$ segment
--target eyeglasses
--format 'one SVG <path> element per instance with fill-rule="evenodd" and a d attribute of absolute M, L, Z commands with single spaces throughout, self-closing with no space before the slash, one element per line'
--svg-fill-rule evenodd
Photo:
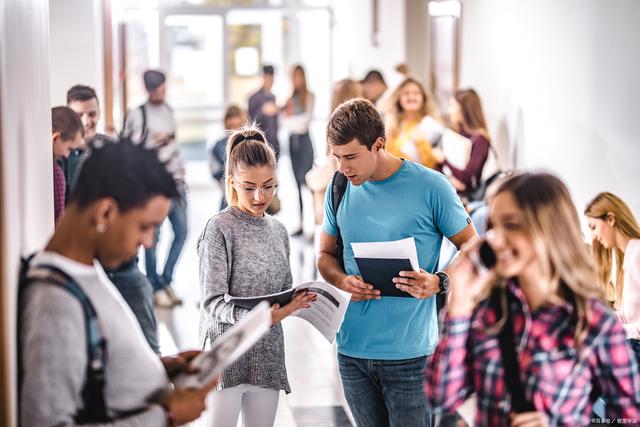
<path fill-rule="evenodd" d="M 246 186 L 241 185 L 234 179 L 233 183 L 235 184 L 237 190 L 244 192 L 248 196 L 252 197 L 258 193 L 256 192 L 262 192 L 263 196 L 269 197 L 275 194 L 278 187 L 277 183 L 267 185 L 260 187 L 250 186 Z"/>

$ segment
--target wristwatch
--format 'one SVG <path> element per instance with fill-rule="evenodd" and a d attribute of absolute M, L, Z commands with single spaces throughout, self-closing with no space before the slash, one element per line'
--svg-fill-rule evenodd
<path fill-rule="evenodd" d="M 440 289 L 438 293 L 438 294 L 442 294 L 447 292 L 449 289 L 449 277 L 446 273 L 442 271 L 438 271 L 438 272 L 433 273 L 439 277 L 439 285 Z"/>

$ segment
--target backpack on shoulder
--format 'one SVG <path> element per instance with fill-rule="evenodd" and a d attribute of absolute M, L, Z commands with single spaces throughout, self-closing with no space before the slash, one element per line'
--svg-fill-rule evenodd
<path fill-rule="evenodd" d="M 336 171 L 333 176 L 331 183 L 332 199 L 332 211 L 336 220 L 336 227 L 337 231 L 336 236 L 336 247 L 338 262 L 344 271 L 344 246 L 339 226 L 337 224 L 337 212 L 348 183 L 346 176 L 338 171 Z"/>
<path fill-rule="evenodd" d="M 106 341 L 101 331 L 95 308 L 81 287 L 66 273 L 57 267 L 49 264 L 30 265 L 34 255 L 30 255 L 26 258 L 21 258 L 18 297 L 20 301 L 24 298 L 24 292 L 30 286 L 36 285 L 40 286 L 45 285 L 56 286 L 70 293 L 80 304 L 84 313 L 87 348 L 87 354 L 86 381 L 83 387 L 82 394 L 83 408 L 74 416 L 75 420 L 78 424 L 107 422 L 111 419 L 107 416 L 104 395 L 105 380 L 104 372 L 106 357 Z M 22 374 L 22 367 L 19 366 L 19 384 Z M 22 357 L 18 357 L 19 365 Z"/>

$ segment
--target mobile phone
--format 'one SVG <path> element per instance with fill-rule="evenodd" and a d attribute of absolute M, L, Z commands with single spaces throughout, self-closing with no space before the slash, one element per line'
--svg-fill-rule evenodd
<path fill-rule="evenodd" d="M 496 257 L 495 253 L 491 247 L 485 239 L 477 250 L 469 253 L 468 256 L 471 261 L 474 265 L 475 269 L 480 273 L 486 272 L 487 270 L 491 269 L 495 266 L 496 262 Z"/>

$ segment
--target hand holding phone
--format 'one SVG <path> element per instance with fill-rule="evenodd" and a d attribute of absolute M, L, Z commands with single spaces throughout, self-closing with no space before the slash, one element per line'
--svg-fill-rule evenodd
<path fill-rule="evenodd" d="M 448 304 L 448 311 L 451 316 L 467 316 L 471 314 L 477 302 L 479 297 L 493 279 L 494 275 L 492 270 L 495 265 L 496 261 L 495 253 L 490 246 L 485 240 L 475 240 L 464 245 L 459 256 L 447 271 L 450 277 L 450 298 Z"/>

